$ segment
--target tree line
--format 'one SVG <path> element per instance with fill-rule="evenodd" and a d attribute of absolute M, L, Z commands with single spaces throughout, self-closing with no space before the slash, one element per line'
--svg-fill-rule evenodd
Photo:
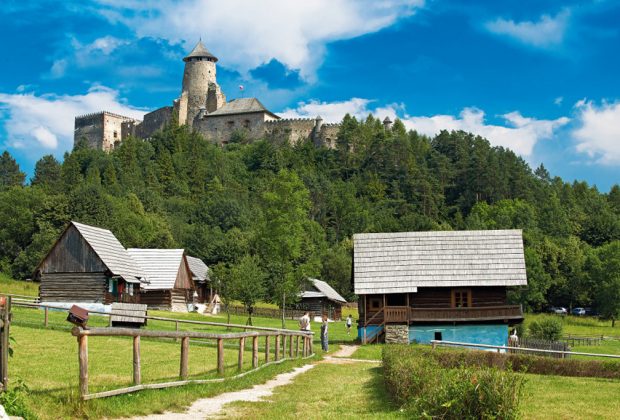
<path fill-rule="evenodd" d="M 620 315 L 620 189 L 616 184 L 605 194 L 584 182 L 569 183 L 550 175 L 543 165 L 534 170 L 511 150 L 492 146 L 486 139 L 463 131 L 443 132 L 432 138 L 408 130 L 397 120 L 390 131 L 371 115 L 363 121 L 347 115 L 343 120 L 334 149 L 314 146 L 310 140 L 292 145 L 274 138 L 250 142 L 240 132 L 221 148 L 186 127 L 170 125 L 147 141 L 130 137 L 109 153 L 91 149 L 82 141 L 60 162 L 49 154 L 38 161 L 29 184 L 9 152 L 2 153 L 0 163 L 0 270 L 20 279 L 27 278 L 70 219 L 111 229 L 126 247 L 182 247 L 208 264 L 222 289 L 226 283 L 251 308 L 257 300 L 268 300 L 284 306 L 294 302 L 307 277 L 323 278 L 347 299 L 356 299 L 352 292 L 352 234 L 362 232 L 523 228 L 529 286 L 512 292 L 511 299 L 536 312 L 550 306 L 592 306 L 608 317 Z"/>

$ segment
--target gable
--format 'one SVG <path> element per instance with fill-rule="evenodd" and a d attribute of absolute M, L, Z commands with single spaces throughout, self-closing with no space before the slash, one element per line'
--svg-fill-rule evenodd
<path fill-rule="evenodd" d="M 193 287 L 192 275 L 190 270 L 189 265 L 185 256 L 182 257 L 181 263 L 179 267 L 176 279 L 174 286 L 175 289 L 192 289 Z"/>
<path fill-rule="evenodd" d="M 83 237 L 74 225 L 70 224 L 37 268 L 37 271 L 44 273 L 61 273 L 84 272 L 102 272 L 109 271 L 107 267 L 98 255 L 94 251 L 90 245 Z"/>

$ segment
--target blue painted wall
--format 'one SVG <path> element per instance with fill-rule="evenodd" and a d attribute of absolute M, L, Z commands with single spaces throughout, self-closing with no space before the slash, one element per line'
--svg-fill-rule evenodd
<path fill-rule="evenodd" d="M 366 336 L 367 340 L 370 340 L 383 330 L 383 326 L 367 326 L 366 328 L 362 327 L 358 327 L 358 337 L 361 341 L 363 338 L 364 330 L 366 330 Z"/>
<path fill-rule="evenodd" d="M 508 326 L 503 324 L 489 325 L 463 325 L 444 325 L 422 326 L 409 326 L 409 342 L 415 341 L 419 343 L 430 343 L 430 341 L 435 339 L 434 336 L 436 331 L 442 332 L 442 341 L 449 341 L 470 343 L 494 345 L 500 346 L 507 345 L 509 334 Z"/>

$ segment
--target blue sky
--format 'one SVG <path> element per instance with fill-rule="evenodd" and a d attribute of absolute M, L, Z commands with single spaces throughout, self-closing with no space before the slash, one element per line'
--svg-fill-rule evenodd
<path fill-rule="evenodd" d="M 8 149 L 30 175 L 36 160 L 48 152 L 60 157 L 72 147 L 73 117 L 103 109 L 136 117 L 169 103 L 179 95 L 184 56 L 200 38 L 218 58 L 218 80 L 229 99 L 240 96 L 238 85 L 245 85 L 244 96 L 256 96 L 273 111 L 287 117 L 313 117 L 320 113 L 325 120 L 338 121 L 345 114 L 400 117 L 408 127 L 430 135 L 442 129 L 463 129 L 485 136 L 495 145 L 510 147 L 534 167 L 543 162 L 550 172 L 568 181 L 585 180 L 606 192 L 620 177 L 620 2 L 600 0 L 586 1 L 520 0 L 459 2 L 447 0 L 318 0 L 306 1 L 274 0 L 250 1 L 238 0 L 95 0 L 76 2 L 6 0 L 0 10 L 0 53 L 4 60 L 0 70 L 0 149 Z"/>

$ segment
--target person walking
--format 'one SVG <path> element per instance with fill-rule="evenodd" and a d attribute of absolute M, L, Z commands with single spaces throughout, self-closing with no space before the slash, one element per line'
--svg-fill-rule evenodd
<path fill-rule="evenodd" d="M 352 316 L 349 314 L 346 320 L 346 323 L 347 335 L 351 335 L 350 334 L 352 323 Z"/>
<path fill-rule="evenodd" d="M 311 330 L 310 327 L 310 320 L 309 313 L 310 312 L 306 311 L 299 321 L 299 326 L 301 331 L 309 332 Z"/>
<path fill-rule="evenodd" d="M 328 352 L 328 319 L 326 314 L 323 314 L 322 318 L 322 322 L 320 334 L 322 349 L 324 352 Z"/>

